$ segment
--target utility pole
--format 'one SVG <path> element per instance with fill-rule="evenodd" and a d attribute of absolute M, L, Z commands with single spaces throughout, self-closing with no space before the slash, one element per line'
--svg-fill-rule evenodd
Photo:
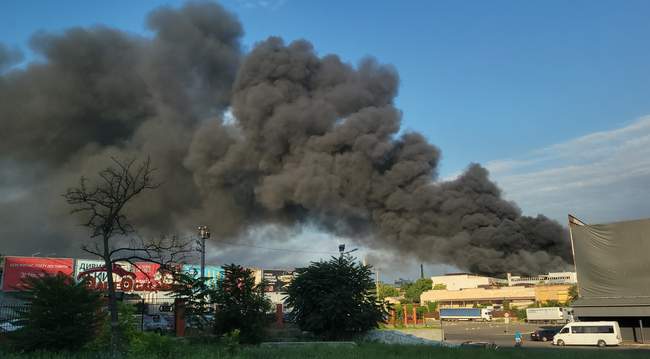
<path fill-rule="evenodd" d="M 420 278 L 423 279 L 424 279 L 424 275 L 423 264 L 420 264 Z"/>
<path fill-rule="evenodd" d="M 199 249 L 201 253 L 201 278 L 205 278 L 205 253 L 206 243 L 205 245 L 206 239 L 210 239 L 210 232 L 208 227 L 204 225 L 198 227 L 199 234 L 200 240 L 199 245 Z"/>

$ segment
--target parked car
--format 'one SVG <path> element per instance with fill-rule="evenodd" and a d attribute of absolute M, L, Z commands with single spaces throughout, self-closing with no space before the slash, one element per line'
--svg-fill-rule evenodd
<path fill-rule="evenodd" d="M 173 320 L 165 316 L 158 314 L 153 315 L 145 315 L 143 319 L 143 327 L 144 331 L 153 331 L 161 333 L 171 331 L 174 329 Z"/>
<path fill-rule="evenodd" d="M 16 331 L 20 329 L 25 326 L 26 320 L 24 319 L 13 319 L 15 320 L 10 320 L 0 323 L 0 333 L 7 333 Z"/>
<path fill-rule="evenodd" d="M 191 315 L 186 317 L 185 320 L 186 324 L 186 328 L 191 328 L 195 329 L 204 330 L 208 329 L 212 327 L 214 322 L 214 315 L 210 314 L 204 314 L 198 315 Z"/>
<path fill-rule="evenodd" d="M 559 329 L 555 328 L 545 328 L 547 329 L 543 329 L 537 330 L 531 333 L 531 340 L 536 341 L 541 341 L 545 342 L 548 341 L 552 341 L 554 336 L 559 332 Z"/>

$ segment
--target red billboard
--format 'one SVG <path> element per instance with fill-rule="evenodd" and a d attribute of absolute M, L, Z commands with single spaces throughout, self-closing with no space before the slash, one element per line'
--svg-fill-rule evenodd
<path fill-rule="evenodd" d="M 74 271 L 74 260 L 69 258 L 52 258 L 30 257 L 5 257 L 4 267 L 2 281 L 2 291 L 18 291 L 24 289 L 23 279 L 29 277 L 48 275 L 55 275 L 59 273 L 72 276 Z"/>
<path fill-rule="evenodd" d="M 135 280 L 134 291 L 170 291 L 174 282 L 174 277 L 169 271 L 163 270 L 159 264 L 146 262 L 137 262 L 132 264 L 132 272 L 135 273 Z"/>

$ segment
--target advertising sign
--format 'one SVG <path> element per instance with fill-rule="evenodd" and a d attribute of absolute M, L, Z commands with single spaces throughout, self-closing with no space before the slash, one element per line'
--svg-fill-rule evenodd
<path fill-rule="evenodd" d="M 285 292 L 288 286 L 294 278 L 294 272 L 285 270 L 263 270 L 263 280 L 265 284 L 265 292 Z"/>
<path fill-rule="evenodd" d="M 135 276 L 135 280 L 134 291 L 170 291 L 174 282 L 173 274 L 161 268 L 160 264 L 145 262 L 137 262 L 133 264 L 132 269 Z"/>
<path fill-rule="evenodd" d="M 29 257 L 5 257 L 2 286 L 2 291 L 17 291 L 25 289 L 24 283 L 22 282 L 24 278 L 31 277 L 49 275 L 54 275 L 61 273 L 65 275 L 72 276 L 74 271 L 73 264 L 73 259 L 65 258 L 51 258 Z"/>
<path fill-rule="evenodd" d="M 206 283 L 209 287 L 210 286 L 216 287 L 218 282 L 224 275 L 224 271 L 222 267 L 216 266 L 205 266 L 205 274 L 206 278 L 209 278 Z M 191 264 L 187 264 L 182 267 L 183 272 L 190 275 L 195 278 L 200 277 L 200 273 L 201 269 L 200 265 Z"/>
<path fill-rule="evenodd" d="M 107 273 L 105 268 L 104 261 L 98 260 L 77 259 L 75 267 L 75 278 L 77 281 L 86 280 L 89 287 L 98 290 L 105 290 L 108 286 Z M 128 292 L 134 290 L 135 280 L 135 275 L 132 271 L 130 263 L 126 262 L 116 263 L 113 266 L 113 280 L 116 290 Z"/>

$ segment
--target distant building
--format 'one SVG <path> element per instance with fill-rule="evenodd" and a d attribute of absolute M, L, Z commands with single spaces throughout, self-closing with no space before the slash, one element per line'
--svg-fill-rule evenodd
<path fill-rule="evenodd" d="M 570 294 L 570 290 L 573 285 L 565 284 L 559 284 L 557 285 L 545 285 L 535 286 L 535 294 L 536 302 L 540 303 L 553 302 L 566 303 L 571 300 Z"/>
<path fill-rule="evenodd" d="M 512 307 L 526 307 L 534 304 L 536 300 L 536 292 L 535 287 L 529 287 L 520 286 L 516 287 L 503 287 L 481 288 L 465 288 L 453 290 L 432 290 L 426 291 L 421 295 L 420 301 L 423 306 L 427 302 L 437 302 L 440 307 L 470 307 L 478 305 L 502 305 L 507 302 Z"/>
<path fill-rule="evenodd" d="M 431 277 L 434 289 L 436 285 L 444 285 L 447 290 L 456 290 L 476 288 L 496 285 L 501 284 L 505 284 L 504 280 L 495 278 L 482 276 L 466 273 L 453 273 L 447 275 Z"/>
<path fill-rule="evenodd" d="M 525 285 L 538 285 L 543 284 L 547 285 L 554 284 L 568 284 L 572 285 L 577 283 L 577 277 L 575 272 L 550 272 L 550 273 L 541 275 L 533 276 L 512 276 L 510 272 L 507 275 L 507 282 L 508 286 Z"/>
<path fill-rule="evenodd" d="M 440 307 L 468 307 L 490 305 L 502 305 L 507 302 L 511 307 L 518 308 L 524 308 L 539 303 L 543 303 L 553 301 L 564 303 L 569 300 L 569 295 L 570 285 L 543 285 L 539 286 L 515 286 L 467 288 L 452 290 L 432 290 L 426 291 L 421 295 L 420 301 L 423 306 L 426 302 L 437 302 Z"/>

